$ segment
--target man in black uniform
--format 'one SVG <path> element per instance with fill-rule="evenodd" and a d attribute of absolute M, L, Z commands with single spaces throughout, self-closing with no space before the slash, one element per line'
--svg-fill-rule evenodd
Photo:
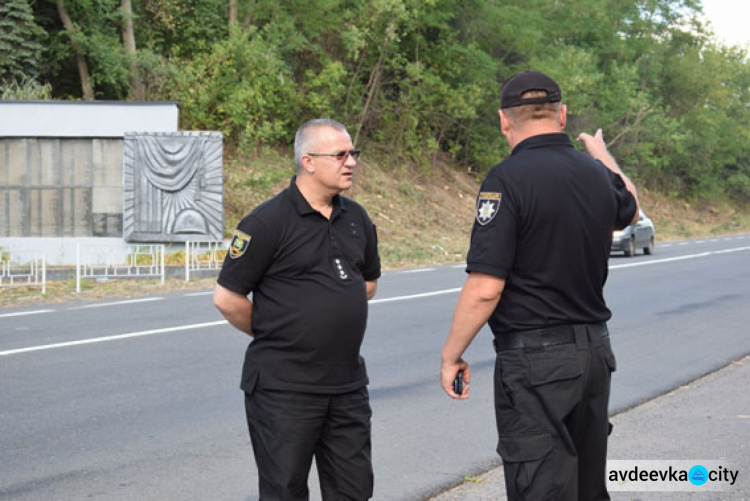
<path fill-rule="evenodd" d="M 490 324 L 497 353 L 494 378 L 496 419 L 499 438 L 497 449 L 503 460 L 509 500 L 580 500 L 609 499 L 605 480 L 607 436 L 610 430 L 607 415 L 611 372 L 616 369 L 605 322 L 612 316 L 603 298 L 613 229 L 624 227 L 638 219 L 637 193 L 606 149 L 601 133 L 579 135 L 589 154 L 576 151 L 564 130 L 567 115 L 558 85 L 544 73 L 529 71 L 512 76 L 503 87 L 500 110 L 501 128 L 512 151 L 511 156 L 492 169 L 481 186 L 467 261 L 468 278 L 460 294 L 442 355 L 441 384 L 451 398 L 466 398 L 472 373 L 461 356 L 486 321 Z M 461 369 L 466 390 L 460 395 L 453 390 L 453 380 Z"/>
<path fill-rule="evenodd" d="M 323 500 L 368 500 L 373 494 L 370 433 L 371 419 L 365 363 L 359 352 L 366 326 L 369 299 L 374 296 L 380 272 L 376 230 L 363 207 L 339 194 L 350 187 L 358 155 L 343 124 L 322 118 L 302 124 L 295 137 L 296 175 L 287 189 L 261 205 L 241 221 L 236 230 L 214 291 L 214 303 L 231 325 L 253 337 L 246 353 L 241 386 L 245 393 L 247 420 L 259 475 L 261 501 L 285 500 L 306 500 L 310 496 L 307 483 L 313 456 L 316 460 Z"/>

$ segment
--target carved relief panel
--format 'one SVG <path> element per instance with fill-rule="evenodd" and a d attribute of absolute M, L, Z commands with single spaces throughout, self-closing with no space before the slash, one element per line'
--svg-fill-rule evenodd
<path fill-rule="evenodd" d="M 222 139 L 220 132 L 176 132 L 172 133 L 126 133 L 124 138 L 123 159 L 123 237 L 130 242 L 179 242 L 191 240 L 222 240 L 224 231 L 223 200 Z"/>

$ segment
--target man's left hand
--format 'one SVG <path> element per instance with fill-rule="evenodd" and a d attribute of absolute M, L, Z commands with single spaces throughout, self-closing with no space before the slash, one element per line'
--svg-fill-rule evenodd
<path fill-rule="evenodd" d="M 463 359 L 459 359 L 456 363 L 448 363 L 443 361 L 441 365 L 441 385 L 448 396 L 455 399 L 467 399 L 470 386 L 471 373 L 469 365 Z M 460 395 L 455 393 L 454 388 L 454 381 L 459 370 L 463 370 L 463 380 L 464 382 L 463 391 Z"/>

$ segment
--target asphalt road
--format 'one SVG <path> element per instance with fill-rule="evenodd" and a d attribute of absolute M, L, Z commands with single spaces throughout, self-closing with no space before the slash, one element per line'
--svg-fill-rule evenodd
<path fill-rule="evenodd" d="M 123 301 L 53 304 L 45 306 L 0 309 L 0 499 L 27 500 L 257 500 L 257 480 L 244 421 L 243 398 L 238 386 L 246 338 L 226 324 L 212 306 L 210 291 Z M 483 472 L 498 464 L 491 396 L 493 357 L 488 330 L 483 331 L 465 356 L 473 366 L 472 399 L 458 403 L 447 398 L 438 385 L 439 354 L 464 274 L 462 265 L 437 268 L 388 272 L 382 277 L 377 298 L 371 302 L 369 327 L 363 351 L 368 364 L 373 411 L 373 448 L 376 477 L 375 500 L 420 500 L 462 481 L 465 475 Z M 627 409 L 750 354 L 750 307 L 750 235 L 658 245 L 654 256 L 612 257 L 606 295 L 614 316 L 609 326 L 619 367 L 613 381 L 612 412 Z M 320 499 L 313 475 L 311 483 L 312 499 Z"/>

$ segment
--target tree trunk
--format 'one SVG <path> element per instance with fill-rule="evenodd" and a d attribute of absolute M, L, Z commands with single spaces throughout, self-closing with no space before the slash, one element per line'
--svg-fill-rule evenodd
<path fill-rule="evenodd" d="M 251 25 L 253 21 L 253 10 L 255 6 L 255 0 L 247 0 L 245 3 L 243 20 L 242 27 L 242 32 L 247 34 Z"/>
<path fill-rule="evenodd" d="M 145 100 L 145 87 L 140 79 L 133 23 L 133 17 L 132 4 L 131 0 L 121 0 L 121 5 L 123 17 L 122 36 L 125 53 L 129 61 L 129 67 L 131 90 L 130 94 L 132 99 L 140 101 Z"/>
<path fill-rule="evenodd" d="M 87 101 L 91 101 L 95 100 L 93 89 L 91 85 L 89 73 L 84 51 L 76 37 L 76 29 L 64 5 L 63 0 L 55 0 L 58 13 L 65 29 L 70 37 L 71 45 L 75 54 L 82 88 L 83 99 Z"/>
<path fill-rule="evenodd" d="M 231 35 L 232 28 L 237 25 L 238 17 L 238 0 L 229 0 L 229 17 L 228 26 L 229 32 Z"/>
<path fill-rule="evenodd" d="M 380 82 L 386 59 L 389 46 L 395 32 L 395 23 L 392 18 L 386 29 L 383 40 L 378 61 L 375 66 L 371 71 L 367 89 L 367 97 L 363 109 L 360 121 L 356 131 L 353 143 L 356 144 L 362 130 L 369 117 L 371 106 L 380 91 Z"/>

